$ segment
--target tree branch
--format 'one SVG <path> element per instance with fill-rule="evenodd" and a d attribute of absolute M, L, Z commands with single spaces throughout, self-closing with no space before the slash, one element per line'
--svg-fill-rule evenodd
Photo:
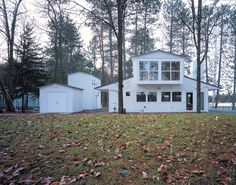
<path fill-rule="evenodd" d="M 94 16 L 94 17 L 108 25 L 112 28 L 117 38 L 117 35 L 118 37 L 116 30 L 115 32 L 115 28 L 114 25 L 113 25 L 103 18 L 97 15 L 97 14 L 83 6 L 83 5 L 80 4 L 75 1 L 73 1 L 75 4 L 82 8 L 86 11 Z"/>

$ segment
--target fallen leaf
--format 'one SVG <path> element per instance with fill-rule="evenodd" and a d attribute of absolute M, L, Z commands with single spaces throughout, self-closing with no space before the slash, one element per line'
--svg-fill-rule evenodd
<path fill-rule="evenodd" d="M 10 167 L 6 169 L 5 168 L 4 173 L 8 173 L 12 171 L 14 167 Z"/>
<path fill-rule="evenodd" d="M 203 170 L 199 170 L 198 169 L 190 171 L 194 174 L 201 175 L 205 173 Z"/>
<path fill-rule="evenodd" d="M 13 172 L 12 176 L 15 176 L 13 177 L 20 175 L 20 173 L 24 173 L 22 172 L 26 170 L 26 168 L 22 167 L 21 167 L 17 169 Z"/>
<path fill-rule="evenodd" d="M 74 177 L 66 176 L 62 176 L 61 178 L 60 185 L 64 185 L 71 184 L 75 182 L 76 182 L 76 178 Z"/>
<path fill-rule="evenodd" d="M 96 172 L 95 175 L 95 177 L 100 177 L 101 176 L 101 172 Z"/>
<path fill-rule="evenodd" d="M 147 179 L 148 178 L 148 174 L 147 173 L 143 171 L 142 173 L 142 177 L 143 179 Z"/>
<path fill-rule="evenodd" d="M 39 182 L 42 184 L 45 185 L 50 185 L 53 180 L 53 178 L 52 177 L 48 177 L 43 179 Z"/>

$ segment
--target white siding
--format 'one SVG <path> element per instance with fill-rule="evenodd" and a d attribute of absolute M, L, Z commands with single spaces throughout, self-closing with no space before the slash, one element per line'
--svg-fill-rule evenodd
<path fill-rule="evenodd" d="M 101 85 L 101 83 L 100 79 L 97 78 L 92 75 L 80 72 L 76 72 L 78 73 L 73 73 L 68 75 L 68 85 L 79 88 L 84 89 L 83 94 L 83 109 L 87 110 L 101 108 L 101 95 L 100 91 L 96 90 L 95 88 Z"/>
<path fill-rule="evenodd" d="M 140 55 L 142 56 L 133 57 L 132 61 L 133 63 L 133 73 L 136 84 L 179 84 L 183 83 L 184 75 L 184 64 L 185 60 L 184 57 L 182 57 L 175 55 L 169 54 L 165 52 L 159 51 L 155 51 L 157 52 L 152 52 L 148 54 Z M 157 61 L 158 63 L 158 81 L 140 81 L 139 78 L 139 61 Z M 164 61 L 179 61 L 180 63 L 180 80 L 178 81 L 162 81 L 161 78 L 161 62 L 163 62 Z"/>
<path fill-rule="evenodd" d="M 77 112 L 81 111 L 82 103 L 81 98 L 82 100 L 82 90 L 77 89 L 65 86 L 58 84 L 50 84 L 52 85 L 48 85 L 40 87 L 40 113 L 66 113 Z M 78 99 L 78 101 L 74 102 L 74 99 Z"/>
<path fill-rule="evenodd" d="M 133 77 L 124 81 L 123 95 L 124 99 L 124 107 L 127 112 L 196 112 L 196 81 L 186 78 L 183 79 L 183 84 L 175 85 L 165 85 L 161 84 L 155 85 L 137 85 Z M 109 90 L 109 112 L 114 112 L 114 107 L 116 107 L 116 111 L 118 111 L 118 83 L 115 83 L 99 88 L 101 90 Z M 146 94 L 149 92 L 157 92 L 157 102 L 137 102 L 136 97 L 136 92 L 145 92 Z M 161 92 L 181 92 L 181 102 L 161 102 Z M 209 85 L 201 83 L 201 92 L 204 92 L 204 108 L 203 112 L 208 112 L 208 93 Z M 186 110 L 186 92 L 193 92 L 193 110 Z M 126 92 L 130 92 L 130 96 L 126 96 Z"/>
<path fill-rule="evenodd" d="M 73 104 L 73 108 L 72 112 L 79 112 L 83 110 L 82 94 L 82 91 L 79 91 L 74 89 L 73 92 L 73 101 L 72 99 Z"/>

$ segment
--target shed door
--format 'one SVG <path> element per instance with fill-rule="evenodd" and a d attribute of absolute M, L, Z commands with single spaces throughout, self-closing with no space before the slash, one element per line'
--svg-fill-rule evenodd
<path fill-rule="evenodd" d="M 64 92 L 48 92 L 47 95 L 47 112 L 55 112 L 53 113 L 62 112 L 66 112 L 66 93 Z"/>

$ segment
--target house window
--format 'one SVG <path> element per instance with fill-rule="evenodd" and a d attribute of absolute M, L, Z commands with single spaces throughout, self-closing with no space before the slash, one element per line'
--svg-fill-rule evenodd
<path fill-rule="evenodd" d="M 170 62 L 162 62 L 162 69 L 161 67 L 162 73 L 162 80 L 170 80 Z"/>
<path fill-rule="evenodd" d="M 172 92 L 172 101 L 175 102 L 181 102 L 181 92 Z"/>
<path fill-rule="evenodd" d="M 137 92 L 137 102 L 146 102 L 146 94 L 143 92 Z"/>
<path fill-rule="evenodd" d="M 158 62 L 156 61 L 140 61 L 139 64 L 139 79 L 143 81 L 150 80 L 158 80 Z"/>
<path fill-rule="evenodd" d="M 171 62 L 171 80 L 180 80 L 180 62 Z"/>
<path fill-rule="evenodd" d="M 153 61 L 149 63 L 149 80 L 158 80 L 158 62 L 155 62 Z"/>
<path fill-rule="evenodd" d="M 162 74 L 161 72 L 162 78 L 162 80 L 180 80 L 180 62 L 162 62 L 162 66 L 161 68 Z"/>
<path fill-rule="evenodd" d="M 164 102 L 170 102 L 171 98 L 170 97 L 170 92 L 162 92 L 161 97 L 161 101 Z"/>
<path fill-rule="evenodd" d="M 130 96 L 130 92 L 126 92 L 126 96 Z"/>
<path fill-rule="evenodd" d="M 148 102 L 156 102 L 157 100 L 157 93 L 155 92 L 149 92 L 148 95 Z"/>
<path fill-rule="evenodd" d="M 146 61 L 140 61 L 139 64 L 140 78 L 140 80 L 148 80 L 148 62 Z"/>

